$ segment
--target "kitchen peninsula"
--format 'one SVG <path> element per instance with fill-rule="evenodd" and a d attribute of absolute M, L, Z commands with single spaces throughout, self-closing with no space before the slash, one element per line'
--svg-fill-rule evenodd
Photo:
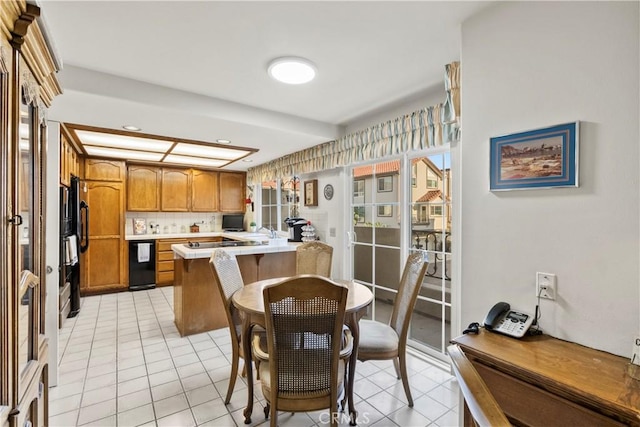
<path fill-rule="evenodd" d="M 249 283 L 259 280 L 294 275 L 296 268 L 296 248 L 300 243 L 289 243 L 284 239 L 268 239 L 264 236 L 260 236 L 261 240 L 257 240 L 256 234 L 246 233 L 233 233 L 235 239 L 219 242 L 202 244 L 198 247 L 192 247 L 187 244 L 175 244 L 171 246 L 174 256 L 174 309 L 175 323 L 181 335 L 185 336 L 221 328 L 228 326 L 222 299 L 209 263 L 210 256 L 218 246 L 236 257 L 244 283 Z"/>

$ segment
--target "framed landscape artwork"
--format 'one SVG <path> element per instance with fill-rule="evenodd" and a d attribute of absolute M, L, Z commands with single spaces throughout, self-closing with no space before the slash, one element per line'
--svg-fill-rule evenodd
<path fill-rule="evenodd" d="M 545 128 L 490 138 L 490 191 L 497 191 L 521 189 L 535 189 L 559 187 L 578 187 L 578 162 L 579 122 L 573 122 Z"/>

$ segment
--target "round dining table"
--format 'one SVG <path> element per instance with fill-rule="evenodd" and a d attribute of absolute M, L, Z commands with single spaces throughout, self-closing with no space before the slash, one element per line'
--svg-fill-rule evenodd
<path fill-rule="evenodd" d="M 247 378 L 248 400 L 247 406 L 244 411 L 245 424 L 250 424 L 253 409 L 254 392 L 251 353 L 251 339 L 244 339 L 251 336 L 252 328 L 257 325 L 262 327 L 266 326 L 263 296 L 263 291 L 266 286 L 273 285 L 291 277 L 282 277 L 278 278 L 266 279 L 247 284 L 232 295 L 232 303 L 242 314 L 242 329 L 241 333 Z M 351 425 L 355 425 L 357 416 L 353 399 L 353 387 L 359 339 L 359 319 L 365 315 L 368 307 L 373 302 L 373 295 L 369 287 L 351 280 L 333 280 L 337 283 L 344 285 L 348 288 L 348 293 L 345 311 L 345 323 L 351 331 L 353 339 L 353 349 L 348 366 L 348 380 L 346 389 Z"/>

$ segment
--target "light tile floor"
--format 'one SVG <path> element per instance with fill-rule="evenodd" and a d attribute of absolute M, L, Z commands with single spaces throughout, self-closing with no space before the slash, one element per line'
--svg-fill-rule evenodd
<path fill-rule="evenodd" d="M 223 329 L 181 338 L 173 322 L 173 287 L 164 287 L 146 291 L 128 292 L 82 298 L 81 313 L 75 318 L 67 319 L 60 333 L 59 385 L 50 389 L 49 426 L 58 426 L 244 426 L 243 410 L 246 404 L 246 379 L 238 378 L 231 402 L 226 406 L 223 401 L 229 380 L 231 347 L 228 329 Z M 410 356 L 408 361 L 414 408 L 408 408 L 401 383 L 395 376 L 392 361 L 358 363 L 356 370 L 355 397 L 359 426 L 385 427 L 458 426 L 459 389 L 456 381 L 450 374 L 418 357 Z M 282 413 L 279 417 L 280 426 L 302 427 L 327 425 L 326 413 L 320 411 L 311 413 Z M 264 401 L 258 384 L 251 425 L 268 425 L 263 414 Z M 349 420 L 345 417 L 339 424 L 346 427 Z"/>

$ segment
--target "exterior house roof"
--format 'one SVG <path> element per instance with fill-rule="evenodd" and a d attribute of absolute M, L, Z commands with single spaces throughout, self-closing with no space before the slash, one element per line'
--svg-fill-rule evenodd
<path fill-rule="evenodd" d="M 431 202 L 435 200 L 440 197 L 440 199 L 442 194 L 441 190 L 430 190 L 418 199 L 417 198 L 416 202 Z"/>

